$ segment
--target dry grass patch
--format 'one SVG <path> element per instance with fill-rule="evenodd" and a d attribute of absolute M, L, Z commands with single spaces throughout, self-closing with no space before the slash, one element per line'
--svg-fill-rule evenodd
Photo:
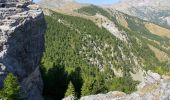
<path fill-rule="evenodd" d="M 145 23 L 145 27 L 152 33 L 159 36 L 163 37 L 167 37 L 170 38 L 170 30 L 159 26 L 151 23 Z"/>
<path fill-rule="evenodd" d="M 118 22 L 119 23 L 126 28 L 128 28 L 129 30 L 128 24 L 126 20 L 123 16 L 119 15 L 121 16 L 117 16 L 117 18 L 116 18 Z"/>
<path fill-rule="evenodd" d="M 147 93 L 155 91 L 159 86 L 159 83 L 154 83 L 156 84 L 151 84 L 146 86 L 140 90 L 138 91 L 141 93 Z"/>
<path fill-rule="evenodd" d="M 148 45 L 150 49 L 154 52 L 156 57 L 161 61 L 170 61 L 170 59 L 166 53 L 158 49 L 151 45 Z"/>

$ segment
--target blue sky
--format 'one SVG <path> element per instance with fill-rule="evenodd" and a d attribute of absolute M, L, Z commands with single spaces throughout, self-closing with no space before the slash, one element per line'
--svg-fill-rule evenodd
<path fill-rule="evenodd" d="M 39 0 L 32 0 L 35 2 L 41 1 Z"/>
<path fill-rule="evenodd" d="M 75 0 L 75 1 L 83 3 L 87 3 L 98 4 L 98 5 L 103 4 L 111 4 L 116 3 L 120 0 Z M 39 0 L 32 0 L 35 2 L 41 1 Z"/>

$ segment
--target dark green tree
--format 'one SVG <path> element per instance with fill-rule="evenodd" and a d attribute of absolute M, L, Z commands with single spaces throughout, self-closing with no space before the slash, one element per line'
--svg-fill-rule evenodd
<path fill-rule="evenodd" d="M 97 75 L 96 76 L 96 77 L 93 83 L 93 87 L 92 94 L 96 94 L 100 93 L 107 92 L 107 90 L 105 86 L 105 82 L 103 77 L 99 74 Z"/>
<path fill-rule="evenodd" d="M 82 87 L 81 92 L 81 96 L 83 96 L 90 95 L 92 90 L 92 82 L 93 84 L 92 79 L 88 78 L 86 79 L 85 80 Z"/>
<path fill-rule="evenodd" d="M 16 77 L 11 73 L 9 73 L 5 79 L 4 82 L 4 86 L 2 90 L 0 92 L 0 97 L 4 99 L 2 100 L 20 100 L 21 98 L 20 99 L 20 94 L 21 88 L 18 82 L 17 77 Z"/>
<path fill-rule="evenodd" d="M 68 87 L 67 91 L 66 89 L 65 97 L 70 96 L 75 96 L 75 89 L 71 81 L 70 80 Z"/>

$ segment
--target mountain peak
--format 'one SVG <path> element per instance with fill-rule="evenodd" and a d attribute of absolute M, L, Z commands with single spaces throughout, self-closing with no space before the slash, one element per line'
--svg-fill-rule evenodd
<path fill-rule="evenodd" d="M 163 6 L 163 8 L 168 7 L 170 6 L 170 1 L 168 0 L 155 0 L 157 1 L 153 0 L 122 0 L 118 3 L 118 5 L 122 5 L 121 7 L 123 7 L 123 5 L 126 5 L 130 6 L 128 7 L 135 6 L 133 7 L 144 6 L 150 6 L 162 8 Z"/>

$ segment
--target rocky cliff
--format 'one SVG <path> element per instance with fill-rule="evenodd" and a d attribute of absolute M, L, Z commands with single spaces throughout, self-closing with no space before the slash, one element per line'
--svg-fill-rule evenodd
<path fill-rule="evenodd" d="M 43 84 L 39 70 L 38 65 L 40 61 L 44 48 L 44 38 L 43 34 L 45 30 L 45 24 L 43 12 L 40 10 L 38 6 L 32 3 L 32 0 L 0 0 L 0 84 L 1 88 L 3 85 L 3 81 L 6 76 L 8 73 L 12 73 L 16 76 L 17 76 L 21 85 L 23 89 L 26 93 L 29 99 L 30 100 L 42 100 L 41 91 L 42 93 Z"/>

